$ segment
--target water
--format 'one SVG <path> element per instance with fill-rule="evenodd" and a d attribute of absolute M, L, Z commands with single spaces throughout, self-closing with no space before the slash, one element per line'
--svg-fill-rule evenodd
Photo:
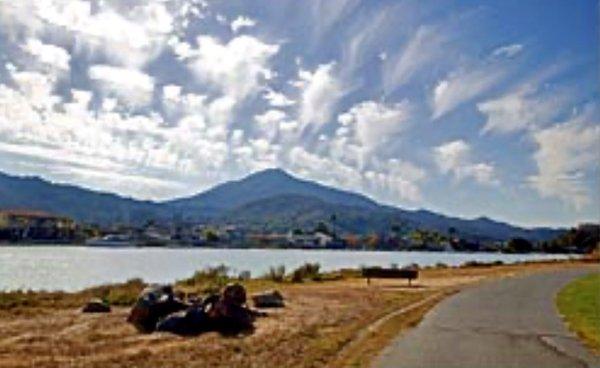
<path fill-rule="evenodd" d="M 73 291 L 101 284 L 119 282 L 138 277 L 150 282 L 169 282 L 191 276 L 196 270 L 211 266 L 226 264 L 236 273 L 245 270 L 251 271 L 253 276 L 263 275 L 271 266 L 284 265 L 288 271 L 306 262 L 318 262 L 324 270 L 333 270 L 342 268 L 366 266 L 388 266 L 393 263 L 400 266 L 414 263 L 425 266 L 442 262 L 448 265 L 458 265 L 468 261 L 490 262 L 499 260 L 507 263 L 528 260 L 538 260 L 564 258 L 568 256 L 537 254 L 515 255 L 492 253 L 393 252 L 361 251 L 230 249 L 181 248 L 177 249 L 153 248 L 97 248 L 70 246 L 0 246 L 0 290 L 30 289 L 35 290 L 58 290 Z"/>

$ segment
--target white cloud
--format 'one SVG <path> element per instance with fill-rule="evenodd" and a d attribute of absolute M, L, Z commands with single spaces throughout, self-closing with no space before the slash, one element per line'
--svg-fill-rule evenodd
<path fill-rule="evenodd" d="M 53 94 L 53 84 L 36 73 L 20 74 L 16 72 L 18 90 L 0 83 L 0 156 L 12 157 L 10 167 L 15 167 L 19 162 L 40 163 L 36 168 L 38 172 L 49 178 L 82 184 L 98 189 L 115 191 L 140 198 L 161 198 L 198 192 L 198 183 L 211 182 L 223 175 L 223 167 L 230 156 L 226 128 L 220 124 L 219 110 L 227 105 L 227 101 L 215 101 L 194 110 L 196 115 L 186 115 L 174 126 L 166 127 L 161 116 L 155 113 L 144 115 L 114 112 L 111 108 L 94 111 L 90 110 L 91 92 L 75 90 L 71 92 L 72 98 L 66 102 Z M 167 96 L 187 108 L 196 99 L 171 87 L 167 89 Z M 171 178 L 170 182 L 150 188 L 165 176 Z M 105 180 L 107 172 L 112 174 L 113 181 Z M 187 181 L 194 178 L 198 179 L 190 186 Z M 148 186 L 147 190 L 141 190 L 143 182 Z M 184 107 L 183 114 L 189 112 Z"/>
<path fill-rule="evenodd" d="M 285 95 L 281 93 L 275 91 L 269 88 L 263 96 L 269 103 L 272 107 L 286 107 L 291 106 L 296 104 L 296 101 L 289 98 Z"/>
<path fill-rule="evenodd" d="M 362 173 L 356 167 L 344 163 L 324 155 L 309 151 L 303 147 L 297 146 L 291 148 L 287 154 L 287 166 L 294 172 L 303 177 L 309 177 L 326 184 L 339 186 L 343 188 L 354 190 L 361 190 L 363 183 Z"/>
<path fill-rule="evenodd" d="M 290 118 L 286 112 L 275 109 L 270 109 L 261 114 L 255 115 L 254 118 L 257 128 L 258 136 L 266 138 L 269 142 L 277 142 L 277 144 L 284 145 L 284 149 L 289 148 L 288 144 L 298 144 L 299 125 L 297 121 Z"/>
<path fill-rule="evenodd" d="M 26 103 L 36 109 L 51 108 L 61 99 L 53 93 L 56 80 L 53 76 L 49 76 L 38 72 L 20 71 L 15 70 L 10 74 L 20 92 L 20 94 L 7 90 L 6 92 L 11 94 L 14 98 L 19 98 L 20 102 L 13 107 L 18 108 L 22 106 L 22 103 Z"/>
<path fill-rule="evenodd" d="M 93 54 L 98 52 L 110 58 L 112 62 L 131 68 L 138 68 L 144 65 L 157 56 L 165 46 L 169 34 L 173 29 L 174 18 L 167 9 L 164 3 L 148 3 L 142 2 L 130 5 L 104 2 L 96 8 L 92 7 L 92 3 L 84 1 L 51 1 L 37 8 L 36 15 L 46 22 L 49 26 L 67 33 L 78 47 Z"/>
<path fill-rule="evenodd" d="M 367 170 L 364 175 L 366 182 L 366 186 L 377 192 L 382 193 L 382 200 L 392 203 L 397 203 L 398 198 L 411 202 L 419 202 L 422 198 L 422 194 L 420 185 L 426 177 L 426 171 L 409 162 L 398 159 L 391 159 L 384 162 L 375 162 L 375 170 Z"/>
<path fill-rule="evenodd" d="M 508 70 L 505 66 L 496 64 L 490 64 L 468 69 L 462 69 L 450 74 L 443 80 L 439 81 L 433 91 L 433 95 L 431 99 L 431 103 L 433 110 L 432 119 L 437 119 L 446 114 L 452 111 L 463 104 L 479 96 L 497 84 L 507 76 Z"/>
<path fill-rule="evenodd" d="M 480 162 L 473 162 L 473 159 L 470 145 L 462 140 L 457 140 L 448 142 L 434 148 L 434 154 L 433 158 L 441 173 L 446 174 L 452 174 L 456 181 L 461 181 L 470 178 L 481 184 L 493 185 L 498 183 L 496 178 L 494 166 L 488 163 Z"/>
<path fill-rule="evenodd" d="M 568 93 L 561 91 L 540 92 L 529 85 L 525 85 L 498 98 L 485 101 L 477 104 L 477 109 L 486 116 L 486 121 L 481 133 L 495 133 L 506 134 L 524 130 L 529 130 L 545 124 L 551 123 L 564 109 L 568 102 L 571 98 Z"/>
<path fill-rule="evenodd" d="M 504 57 L 511 58 L 517 55 L 522 52 L 523 48 L 524 48 L 522 44 L 518 44 L 516 43 L 514 44 L 505 45 L 500 47 L 499 47 L 492 51 L 492 55 L 496 57 Z"/>
<path fill-rule="evenodd" d="M 234 20 L 232 21 L 230 26 L 232 31 L 236 34 L 240 29 L 253 27 L 257 24 L 255 20 L 248 17 L 243 16 L 239 16 Z"/>
<path fill-rule="evenodd" d="M 341 130 L 338 129 L 337 136 L 345 136 L 349 133 L 360 147 L 366 151 L 370 151 L 385 143 L 396 134 L 405 129 L 411 116 L 411 108 L 407 100 L 396 104 L 386 104 L 374 101 L 366 101 L 355 105 L 346 112 L 338 116 L 338 121 L 342 126 Z"/>
<path fill-rule="evenodd" d="M 588 205 L 589 189 L 586 183 L 586 171 L 593 168 L 598 169 L 600 153 L 600 122 L 598 118 L 600 112 L 597 106 L 588 106 L 585 111 L 569 120 L 537 131 L 532 134 L 532 138 L 537 145 L 537 150 L 533 157 L 537 167 L 537 174 L 528 178 L 530 184 L 542 197 L 557 198 L 566 203 L 572 205 L 579 210 Z"/>
<path fill-rule="evenodd" d="M 295 83 L 301 90 L 299 118 L 303 128 L 310 126 L 310 129 L 316 131 L 324 124 L 329 122 L 339 99 L 344 94 L 341 83 L 334 74 L 335 63 L 320 64 L 313 73 L 307 70 L 300 70 L 298 75 L 300 79 Z"/>
<path fill-rule="evenodd" d="M 200 82 L 207 82 L 219 88 L 226 94 L 238 101 L 259 91 L 262 80 L 267 80 L 271 78 L 273 72 L 268 68 L 269 60 L 279 51 L 279 46 L 265 43 L 254 37 L 246 35 L 241 35 L 224 44 L 211 36 L 201 36 L 197 38 L 198 48 L 190 50 L 189 67 Z"/>
<path fill-rule="evenodd" d="M 105 95 L 116 97 L 127 105 L 133 107 L 137 107 L 146 105 L 151 101 L 154 88 L 154 81 L 152 77 L 135 69 L 129 69 L 105 65 L 94 65 L 89 68 L 88 74 L 91 79 L 96 82 Z"/>
<path fill-rule="evenodd" d="M 395 204 L 406 201 L 411 202 L 418 202 L 422 197 L 420 183 L 426 178 L 425 171 L 409 162 L 396 159 L 382 161 L 374 158 L 369 169 L 361 169 L 332 157 L 311 152 L 302 147 L 293 147 L 289 152 L 287 158 L 290 169 L 299 175 L 312 178 L 323 183 L 359 192 L 376 192 L 380 200 Z"/>
<path fill-rule="evenodd" d="M 26 43 L 22 47 L 24 51 L 33 56 L 43 64 L 59 70 L 68 70 L 69 68 L 70 54 L 64 49 L 55 45 L 42 43 L 39 39 L 29 38 Z"/>

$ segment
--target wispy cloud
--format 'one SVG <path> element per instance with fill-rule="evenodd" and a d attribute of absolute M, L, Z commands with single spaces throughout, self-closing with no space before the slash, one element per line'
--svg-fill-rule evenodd
<path fill-rule="evenodd" d="M 501 46 L 495 49 L 492 53 L 493 56 L 500 57 L 500 56 L 505 57 L 511 58 L 521 53 L 524 47 L 523 45 L 518 43 L 513 43 L 515 44 L 512 44 Z"/>
<path fill-rule="evenodd" d="M 384 89 L 387 94 L 392 93 L 394 89 L 408 81 L 414 73 L 425 67 L 432 61 L 444 55 L 444 50 L 449 40 L 449 34 L 441 30 L 439 26 L 424 25 L 419 27 L 400 52 L 388 57 L 384 63 Z"/>
<path fill-rule="evenodd" d="M 508 73 L 508 69 L 498 65 L 494 65 L 471 69 L 465 69 L 453 72 L 444 79 L 438 82 L 434 89 L 432 94 L 431 103 L 433 110 L 432 115 L 432 119 L 437 119 L 450 112 L 465 103 L 479 96 L 490 89 L 504 79 Z"/>

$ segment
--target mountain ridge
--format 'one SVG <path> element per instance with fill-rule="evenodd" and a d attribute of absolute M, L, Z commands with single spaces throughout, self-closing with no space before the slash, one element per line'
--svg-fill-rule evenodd
<path fill-rule="evenodd" d="M 160 202 L 139 200 L 110 193 L 91 190 L 68 184 L 57 184 L 38 177 L 18 177 L 0 173 L 0 209 L 19 208 L 37 209 L 70 216 L 80 221 L 104 224 L 121 223 L 139 224 L 152 219 L 168 221 L 178 218 L 191 221 L 236 222 L 242 224 L 279 223 L 281 228 L 293 226 L 311 226 L 320 221 L 327 221 L 333 213 L 337 216 L 340 228 L 347 231 L 360 233 L 386 231 L 394 224 L 446 232 L 453 227 L 462 234 L 489 239 L 501 240 L 516 236 L 526 237 L 532 240 L 545 240 L 555 236 L 563 230 L 543 227 L 525 228 L 494 220 L 484 216 L 473 219 L 465 219 L 436 213 L 425 209 L 409 210 L 382 204 L 364 195 L 328 186 L 308 180 L 298 178 L 280 169 L 268 169 L 253 173 L 241 179 L 222 183 L 195 195 Z"/>

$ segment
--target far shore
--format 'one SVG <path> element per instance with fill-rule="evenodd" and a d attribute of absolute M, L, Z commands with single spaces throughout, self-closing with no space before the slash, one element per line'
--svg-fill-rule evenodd
<path fill-rule="evenodd" d="M 528 254 L 539 255 L 576 256 L 585 256 L 585 253 L 579 253 L 575 252 L 565 253 L 543 252 L 534 250 L 529 252 L 509 252 L 498 250 L 476 250 L 472 251 L 466 250 L 446 250 L 418 249 L 398 249 L 376 248 L 363 247 L 349 248 L 306 247 L 278 246 L 267 246 L 263 247 L 253 246 L 249 247 L 236 245 L 197 246 L 187 245 L 172 244 L 161 246 L 135 245 L 103 246 L 94 246 L 88 245 L 82 242 L 75 243 L 59 242 L 54 243 L 48 242 L 6 242 L 0 241 L 0 247 L 72 247 L 94 249 L 111 249 L 115 250 L 122 249 L 187 249 L 192 250 L 211 249 L 215 250 L 220 249 L 253 250 L 298 250 L 321 251 L 337 251 L 360 252 L 399 252 L 403 253 L 416 252 L 439 253 L 460 254 L 493 254 L 524 255 Z"/>

